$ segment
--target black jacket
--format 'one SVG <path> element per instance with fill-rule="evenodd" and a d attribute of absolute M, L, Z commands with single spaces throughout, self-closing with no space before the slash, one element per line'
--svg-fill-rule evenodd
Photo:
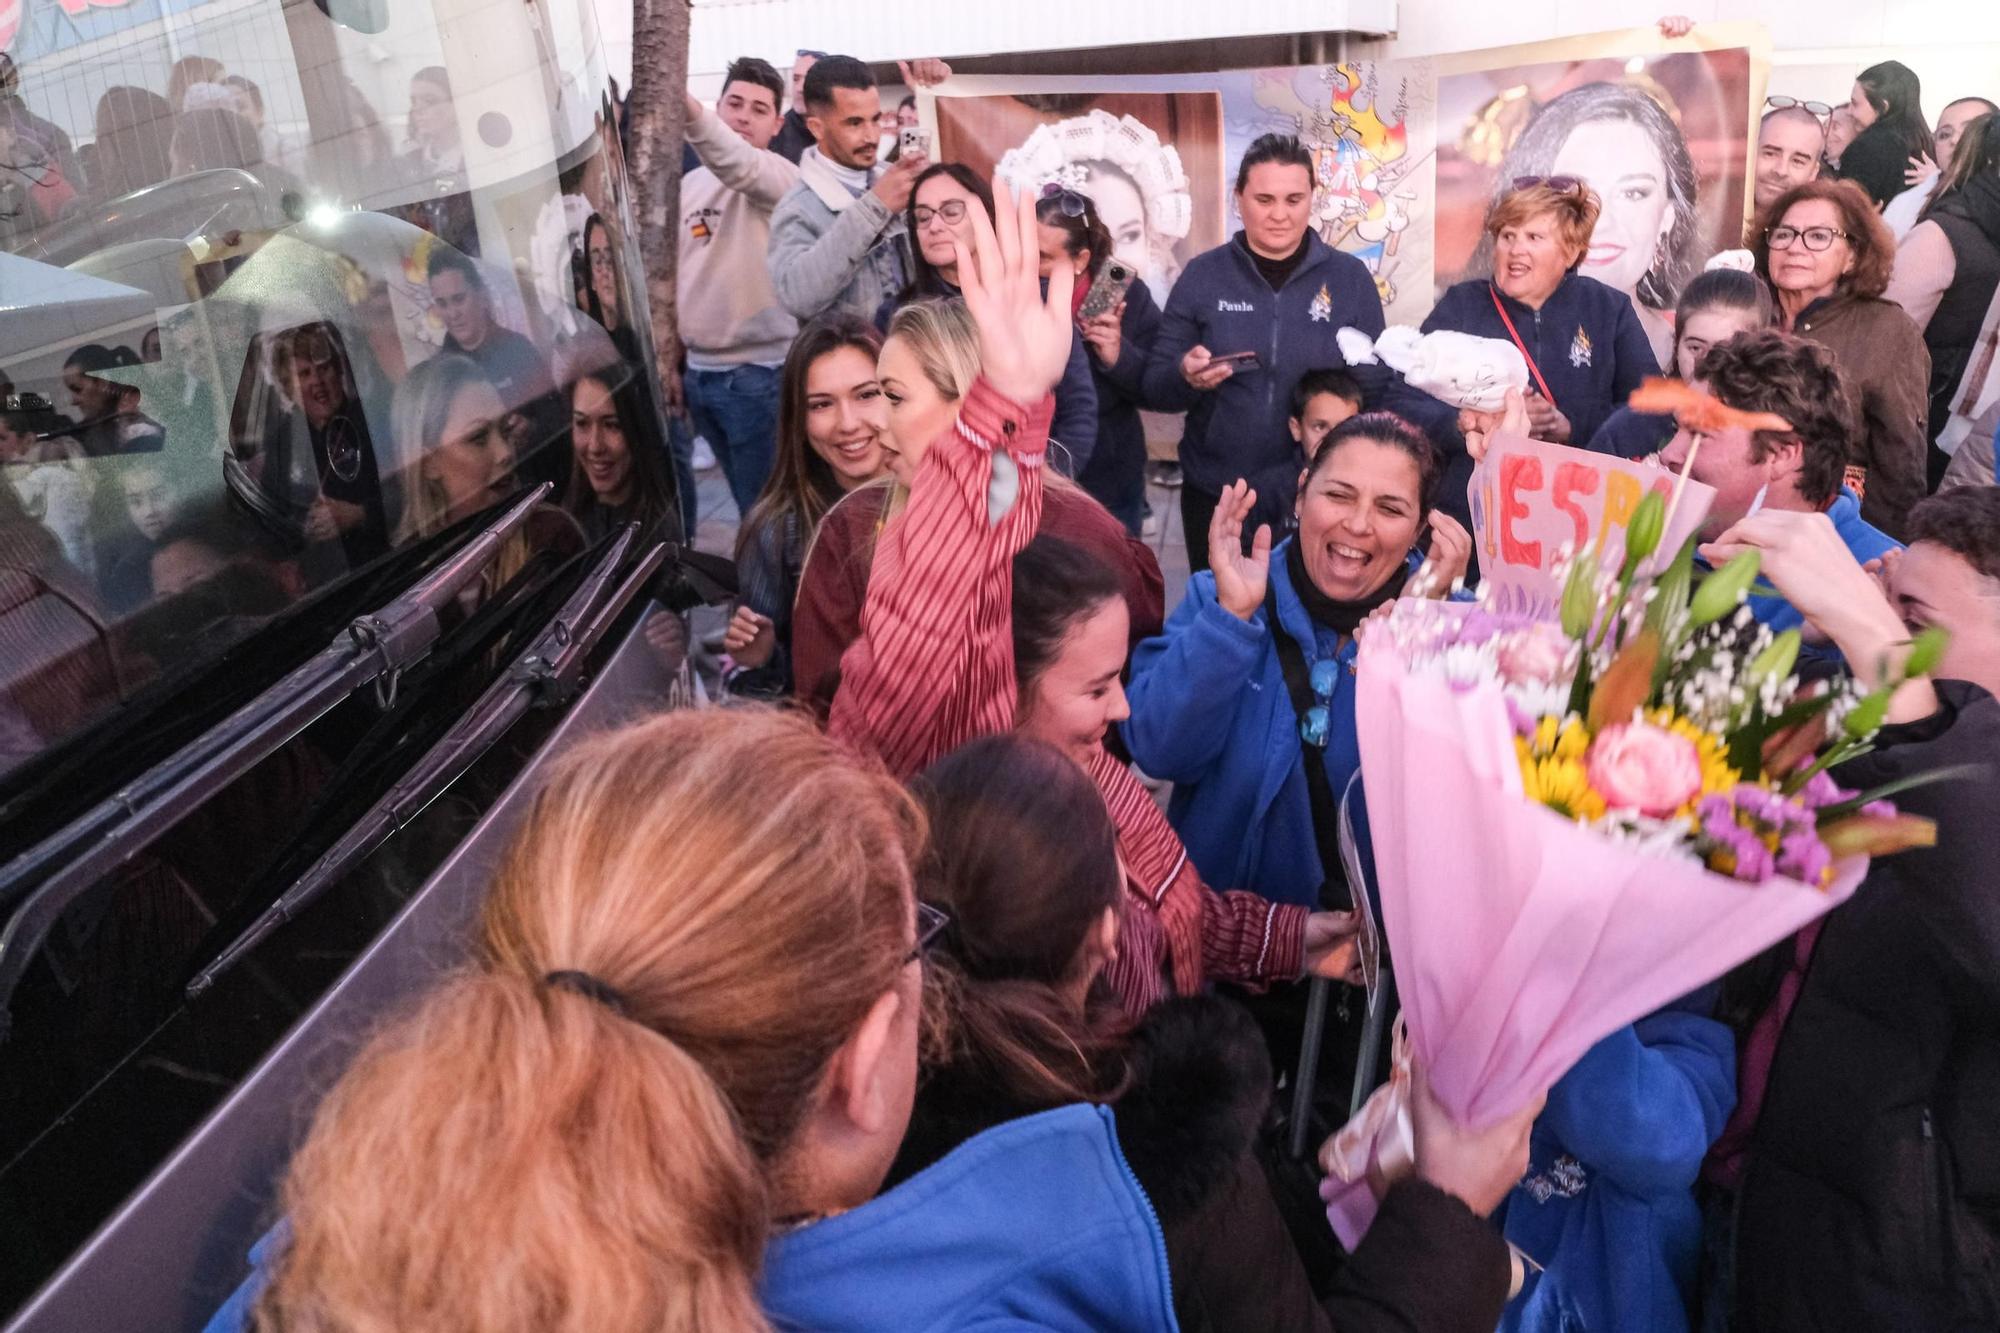
<path fill-rule="evenodd" d="M 796 165 L 799 161 L 805 148 L 813 146 L 815 141 L 802 114 L 795 109 L 788 109 L 782 119 L 781 127 L 769 146 L 770 150 Z"/>
<path fill-rule="evenodd" d="M 1920 147 L 1908 134 L 1886 121 L 1878 121 L 1860 132 L 1842 153 L 1837 172 L 1839 178 L 1852 181 L 1863 188 L 1879 211 L 1907 187 L 1906 175 L 1910 159 Z"/>
<path fill-rule="evenodd" d="M 1083 343 L 1095 390 L 1098 418 L 1094 450 L 1076 478 L 1081 486 L 1121 519 L 1142 505 L 1145 495 L 1144 465 L 1147 457 L 1145 431 L 1140 412 L 1144 405 L 1143 378 L 1150 351 L 1161 322 L 1161 311 L 1144 283 L 1136 283 L 1128 290 L 1121 325 L 1121 353 L 1115 365 L 1103 365 L 1094 349 Z"/>
<path fill-rule="evenodd" d="M 1942 682 L 1940 713 L 1920 723 L 1884 729 L 1879 750 L 1842 768 L 1842 785 L 1866 788 L 1908 774 L 1961 764 L 1982 765 L 1980 776 L 1921 787 L 1896 797 L 1900 809 L 1937 820 L 1938 846 L 1879 858 L 1855 896 L 1828 918 L 1775 1056 L 1740 1202 L 1737 1262 L 1739 1319 L 1742 1330 L 1991 1330 L 2000 1327 L 2000 884 L 1993 869 L 2000 856 L 1994 813 L 2000 801 L 2000 702 L 1968 683 Z"/>
<path fill-rule="evenodd" d="M 1931 357 L 1928 439 L 1934 443 L 1950 417 L 1952 401 L 1981 338 L 1993 294 L 2000 285 L 2000 174 L 1988 171 L 1935 203 L 1928 218 L 1943 231 L 1953 251 L 1953 279 L 1922 332 Z"/>
<path fill-rule="evenodd" d="M 1510 1265 L 1499 1232 L 1457 1200 L 1427 1185 L 1409 1180 L 1391 1190 L 1367 1236 L 1336 1275 L 1324 1300 L 1317 1301 L 1252 1148 L 1271 1099 L 1272 1075 L 1262 1036 L 1245 1011 L 1225 999 L 1197 996 L 1156 1005 L 1134 1035 L 1131 1085 L 1114 1105 L 1121 1148 L 1158 1214 L 1168 1252 L 1176 1315 L 1183 1333 L 1385 1332 L 1408 1333 L 1491 1333 L 1505 1304 Z M 956 1065 L 926 1071 L 906 1139 L 886 1185 L 893 1185 L 947 1155 L 957 1144 L 1000 1123 L 1047 1108 L 1028 1104 L 977 1071 Z"/>

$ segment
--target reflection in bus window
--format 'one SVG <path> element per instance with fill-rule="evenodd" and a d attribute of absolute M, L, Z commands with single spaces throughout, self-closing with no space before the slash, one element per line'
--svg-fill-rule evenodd
<path fill-rule="evenodd" d="M 577 519 L 587 540 L 596 542 L 629 523 L 638 523 L 643 539 L 654 539 L 676 506 L 667 455 L 656 417 L 645 400 L 640 372 L 629 362 L 607 368 L 587 370 L 570 378 L 571 430 L 575 461 L 566 506 Z"/>
<path fill-rule="evenodd" d="M 63 382 L 79 420 L 73 431 L 87 456 L 106 456 L 162 449 L 165 439 L 162 427 L 140 410 L 141 391 L 127 384 L 101 377 L 98 372 L 141 364 L 136 353 L 126 346 L 111 348 L 98 344 L 88 344 L 73 351 L 63 364 Z"/>
<path fill-rule="evenodd" d="M 273 512 L 288 524 L 282 534 L 296 544 L 308 583 L 319 584 L 370 561 L 388 550 L 389 526 L 378 457 L 354 360 L 338 328 L 327 321 L 285 328 L 269 340 L 269 374 L 250 380 L 254 392 L 238 400 L 233 435 L 241 441 L 259 418 L 267 424 L 261 448 L 248 467 Z"/>

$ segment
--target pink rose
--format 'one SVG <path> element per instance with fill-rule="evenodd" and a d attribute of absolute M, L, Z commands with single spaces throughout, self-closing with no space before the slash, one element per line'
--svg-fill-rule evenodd
<path fill-rule="evenodd" d="M 1636 810 L 1650 816 L 1668 815 L 1699 793 L 1702 781 L 1699 755 L 1693 741 L 1649 723 L 1635 722 L 1610 726 L 1596 737 L 1585 756 L 1588 778 L 1611 810 Z"/>
<path fill-rule="evenodd" d="M 1496 649 L 1497 664 L 1504 680 L 1515 685 L 1556 683 L 1564 678 L 1571 643 L 1555 626 L 1539 625 L 1511 634 L 1501 639 Z"/>

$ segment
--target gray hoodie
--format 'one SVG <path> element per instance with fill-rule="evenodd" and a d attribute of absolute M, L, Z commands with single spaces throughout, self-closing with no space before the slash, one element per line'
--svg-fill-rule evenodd
<path fill-rule="evenodd" d="M 832 171 L 816 147 L 806 149 L 799 162 L 800 182 L 782 198 L 772 216 L 768 260 L 771 282 L 780 303 L 801 322 L 838 307 L 871 321 L 882 304 L 906 285 L 910 269 L 906 231 L 900 216 L 891 213 L 870 188 L 856 197 Z"/>

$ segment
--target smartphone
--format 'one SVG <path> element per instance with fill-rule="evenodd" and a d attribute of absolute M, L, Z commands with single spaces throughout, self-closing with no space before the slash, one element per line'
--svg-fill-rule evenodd
<path fill-rule="evenodd" d="M 1115 310 L 1124 299 L 1137 277 L 1136 271 L 1129 265 L 1114 259 L 1104 265 L 1088 290 L 1079 311 L 1080 320 L 1087 322 Z"/>
<path fill-rule="evenodd" d="M 914 155 L 929 156 L 929 144 L 928 135 L 921 126 L 907 126 L 900 128 L 898 136 L 898 160 L 905 160 Z"/>
<path fill-rule="evenodd" d="M 1258 353 L 1254 351 L 1240 352 L 1212 356 L 1209 363 L 1210 368 L 1228 364 L 1239 371 L 1255 369 L 1260 365 Z"/>

